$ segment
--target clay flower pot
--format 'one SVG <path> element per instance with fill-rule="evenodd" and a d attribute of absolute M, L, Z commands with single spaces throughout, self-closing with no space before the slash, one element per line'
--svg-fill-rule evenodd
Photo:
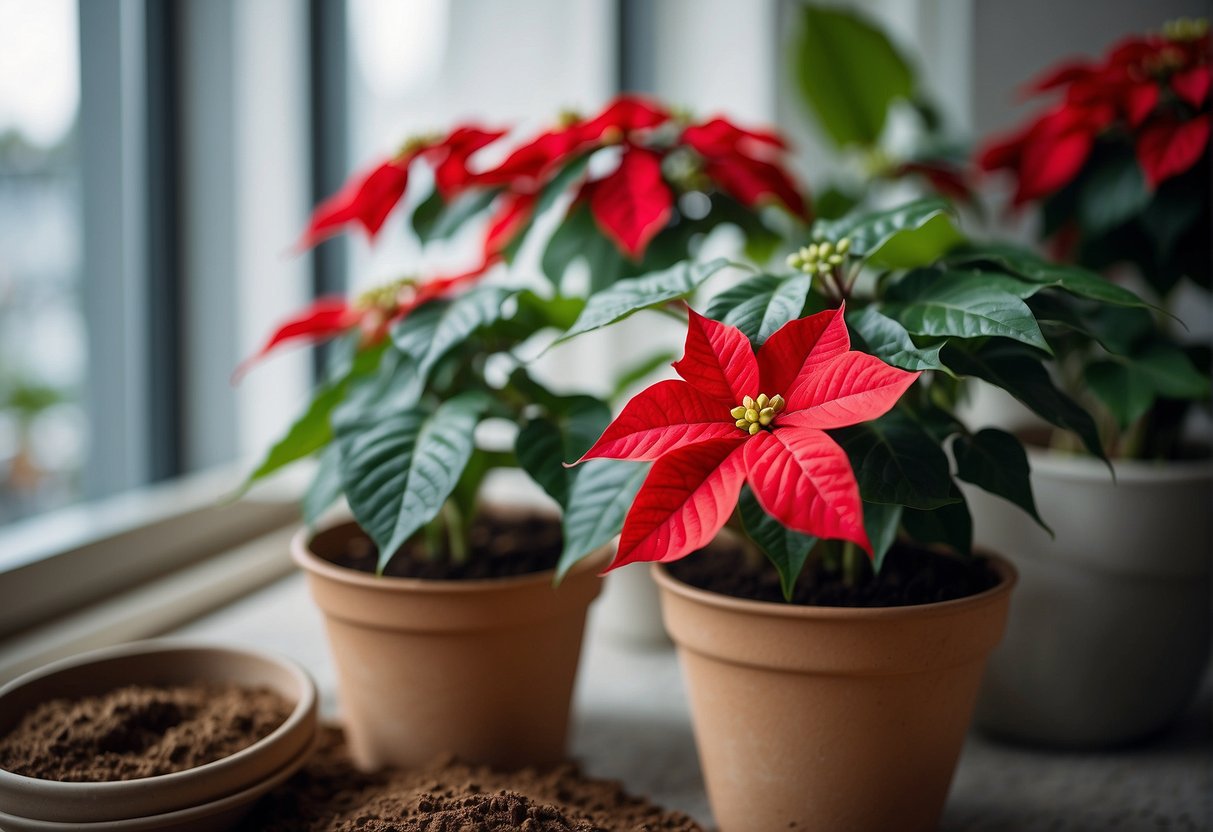
<path fill-rule="evenodd" d="M 336 565 L 323 556 L 336 554 L 358 527 L 347 522 L 309 537 L 302 531 L 292 542 L 293 557 L 306 572 L 312 596 L 323 612 L 337 672 L 341 709 L 352 760 L 367 771 L 387 765 L 418 766 L 446 752 L 470 762 L 510 768 L 564 759 L 571 698 L 588 605 L 599 592 L 599 558 L 584 560 L 554 588 L 552 571 L 489 580 L 433 580 L 377 576 Z"/>
<path fill-rule="evenodd" d="M 691 587 L 656 566 L 665 623 L 678 649 L 688 687 L 694 731 L 712 812 L 722 832 L 783 829 L 861 832 L 934 830 L 942 810 L 972 712 L 986 659 L 1002 635 L 1015 571 L 1006 561 L 993 559 L 1002 581 L 988 591 L 959 600 L 915 606 L 876 608 L 810 607 L 739 599 Z"/>
<path fill-rule="evenodd" d="M 178 772 L 130 780 L 106 782 L 65 782 L 27 777 L 0 769 L 0 828 L 8 832 L 40 832 L 86 828 L 113 830 L 174 830 L 178 832 L 224 830 L 236 824 L 257 798 L 301 768 L 313 749 L 317 728 L 317 697 L 314 683 L 300 667 L 289 661 L 255 651 L 156 640 L 104 649 L 57 662 L 22 676 L 0 689 L 0 736 L 9 732 L 33 708 L 51 698 L 75 698 L 101 694 L 126 685 L 177 685 L 204 681 L 270 688 L 295 705 L 284 724 L 246 748 L 219 760 Z"/>
<path fill-rule="evenodd" d="M 1161 730 L 1184 710 L 1199 687 L 1208 660 L 1210 637 L 1210 554 L 1213 549 L 1213 461 L 1161 463 L 1117 461 L 1115 483 L 1103 463 L 1088 458 L 1030 448 L 1033 490 L 1043 515 L 1056 534 L 1052 539 L 1012 505 L 972 489 L 967 491 L 979 543 L 1005 553 L 1022 576 L 1011 609 L 1006 639 L 992 655 L 977 710 L 977 725 L 997 736 L 1056 747 L 1093 748 L 1133 742 Z"/>

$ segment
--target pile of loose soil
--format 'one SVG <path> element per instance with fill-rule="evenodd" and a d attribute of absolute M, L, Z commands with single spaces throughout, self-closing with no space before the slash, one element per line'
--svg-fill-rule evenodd
<path fill-rule="evenodd" d="M 560 522 L 549 515 L 533 513 L 506 513 L 484 512 L 476 517 L 470 529 L 468 542 L 469 556 L 465 561 L 456 564 L 448 558 L 431 558 L 424 536 L 414 537 L 391 559 L 384 573 L 389 576 L 438 580 L 471 580 L 506 577 L 544 571 L 556 567 L 563 545 Z M 370 538 L 361 533 L 350 538 L 340 554 L 325 556 L 336 565 L 369 573 L 375 573 L 379 551 Z"/>
<path fill-rule="evenodd" d="M 101 695 L 75 699 L 54 699 L 43 703 L 24 716 L 15 728 L 0 740 L 0 768 L 25 776 L 57 781 L 98 782 L 136 779 L 182 771 L 224 758 L 253 744 L 281 725 L 293 710 L 289 701 L 267 688 L 248 688 L 227 684 L 201 683 L 170 687 L 126 686 Z"/>
<path fill-rule="evenodd" d="M 979 557 L 965 559 L 898 543 L 887 553 L 879 575 L 867 574 L 865 581 L 849 587 L 838 574 L 829 572 L 816 560 L 807 564 L 794 589 L 792 604 L 840 607 L 883 607 L 917 605 L 952 600 L 980 593 L 997 585 L 999 578 L 987 559 Z M 736 542 L 718 539 L 711 546 L 669 566 L 670 573 L 678 579 L 695 587 L 738 598 L 784 603 L 777 571 L 764 557 L 755 563 Z"/>
<path fill-rule="evenodd" d="M 572 763 L 550 768 L 500 772 L 447 759 L 418 770 L 362 774 L 350 762 L 340 730 L 326 728 L 316 754 L 297 775 L 262 800 L 240 828 L 249 832 L 530 832 L 702 832 L 701 827 L 682 813 L 666 811 L 643 799 L 626 794 L 618 782 L 585 778 Z"/>

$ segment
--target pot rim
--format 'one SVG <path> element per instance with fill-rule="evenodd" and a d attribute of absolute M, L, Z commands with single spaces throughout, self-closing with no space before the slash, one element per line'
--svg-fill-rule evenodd
<path fill-rule="evenodd" d="M 1057 478 L 1084 482 L 1097 481 L 1103 484 L 1193 483 L 1213 480 L 1213 457 L 1202 459 L 1152 461 L 1132 459 L 1111 459 L 1115 473 L 1115 483 L 1105 463 L 1093 457 L 1059 451 L 1029 444 L 1027 450 L 1031 470 Z"/>
<path fill-rule="evenodd" d="M 292 538 L 290 546 L 293 560 L 303 570 L 346 585 L 366 589 L 389 592 L 425 592 L 433 594 L 479 594 L 543 583 L 555 584 L 555 568 L 509 576 L 462 580 L 415 578 L 371 574 L 337 565 L 315 554 L 311 548 L 311 543 L 319 534 L 334 531 L 346 526 L 357 528 L 358 524 L 353 519 L 343 519 L 318 528 L 301 527 Z M 560 583 L 567 582 L 575 576 L 605 565 L 609 552 L 610 543 L 596 553 L 585 556 L 566 572 Z"/>
<path fill-rule="evenodd" d="M 768 617 L 826 621 L 873 620 L 916 617 L 923 618 L 954 615 L 986 604 L 996 597 L 1010 592 L 1018 581 L 1018 571 L 1010 561 L 997 554 L 983 552 L 1001 578 L 995 586 L 976 594 L 946 601 L 924 604 L 878 607 L 839 607 L 804 605 L 739 598 L 694 587 L 672 576 L 665 563 L 654 563 L 651 568 L 652 575 L 661 588 L 696 603 L 730 611 Z"/>
<path fill-rule="evenodd" d="M 0 700 L 17 690 L 39 679 L 106 660 L 164 653 L 218 652 L 244 655 L 275 665 L 287 672 L 299 686 L 299 698 L 288 717 L 272 731 L 244 748 L 208 763 L 171 773 L 127 780 L 107 781 L 62 781 L 31 777 L 0 768 L 0 793 L 10 789 L 39 794 L 46 798 L 77 796 L 86 790 L 96 793 L 99 799 L 114 800 L 129 792 L 176 787 L 185 782 L 205 779 L 212 773 L 238 765 L 294 731 L 316 711 L 318 696 L 314 681 L 300 665 L 292 660 L 267 651 L 221 644 L 170 639 L 147 639 L 95 650 L 58 660 L 23 674 L 0 687 Z M 314 747 L 314 739 L 307 743 L 307 750 Z"/>

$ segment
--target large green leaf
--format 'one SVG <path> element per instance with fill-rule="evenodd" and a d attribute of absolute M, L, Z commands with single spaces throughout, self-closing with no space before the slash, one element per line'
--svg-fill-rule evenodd
<path fill-rule="evenodd" d="M 849 310 L 846 319 L 849 326 L 862 342 L 865 351 L 896 367 L 910 371 L 935 370 L 950 372 L 940 361 L 941 344 L 921 348 L 915 345 L 908 331 L 897 321 L 884 315 L 872 305 L 859 312 Z"/>
<path fill-rule="evenodd" d="M 1153 388 L 1160 396 L 1183 400 L 1197 400 L 1208 399 L 1210 392 L 1209 376 L 1199 370 L 1185 351 L 1171 344 L 1157 342 L 1132 358 L 1133 365 L 1148 378 Z"/>
<path fill-rule="evenodd" d="M 1107 142 L 1100 145 L 1106 151 L 1101 154 L 1100 163 L 1087 166 L 1087 175 L 1082 178 L 1077 200 L 1078 222 L 1085 234 L 1099 234 L 1120 226 L 1144 210 L 1151 200 L 1151 193 L 1135 154 L 1128 143 Z"/>
<path fill-rule="evenodd" d="M 840 147 L 851 145 L 873 148 L 882 134 L 890 106 L 894 101 L 913 97 L 915 84 L 911 68 L 879 28 L 853 11 L 808 4 L 803 11 L 803 29 L 795 51 L 796 77 L 804 100 L 826 134 Z"/>
<path fill-rule="evenodd" d="M 324 513 L 341 497 L 343 490 L 340 468 L 340 450 L 336 444 L 330 444 L 319 457 L 319 462 L 310 484 L 303 497 L 302 510 L 305 522 L 310 527 L 314 527 Z"/>
<path fill-rule="evenodd" d="M 338 422 L 355 422 L 380 416 L 388 416 L 398 411 L 414 409 L 423 389 L 423 383 L 417 372 L 416 363 L 411 357 L 394 348 L 386 350 L 376 374 L 355 379 L 351 382 L 347 396 L 332 410 L 332 421 L 335 428 Z"/>
<path fill-rule="evenodd" d="M 474 449 L 474 428 L 490 402 L 484 395 L 467 392 L 445 402 L 433 410 L 419 408 L 400 411 L 382 417 L 335 423 L 336 437 L 341 456 L 342 486 L 355 518 L 378 545 L 380 571 L 410 537 L 436 516 L 456 485 Z"/>
<path fill-rule="evenodd" d="M 455 234 L 468 220 L 487 209 L 498 194 L 497 190 L 474 190 L 466 192 L 448 204 L 436 189 L 428 198 L 418 205 L 411 219 L 412 227 L 421 242 L 426 243 L 448 238 Z"/>
<path fill-rule="evenodd" d="M 813 237 L 837 242 L 845 237 L 850 239 L 850 252 L 855 256 L 866 258 L 873 256 L 901 235 L 913 235 L 921 232 L 926 240 L 935 240 L 950 247 L 955 241 L 937 225 L 929 225 L 939 217 L 950 218 L 952 209 L 948 202 L 939 198 L 926 198 L 905 203 L 894 208 L 875 212 L 852 213 L 834 221 L 818 220 L 813 227 Z M 906 244 L 909 250 L 918 250 L 919 246 Z"/>
<path fill-rule="evenodd" d="M 515 450 L 519 464 L 562 508 L 567 506 L 570 486 L 581 471 L 580 467 L 566 468 L 564 464 L 576 461 L 590 448 L 610 422 L 610 410 L 604 403 L 590 396 L 574 396 L 558 399 L 561 410 L 528 420 L 520 430 L 515 443 Z"/>
<path fill-rule="evenodd" d="M 591 290 L 608 287 L 617 282 L 628 270 L 628 263 L 613 243 L 599 231 L 587 204 L 582 203 L 573 206 L 565 218 L 550 237 L 541 257 L 541 269 L 554 286 L 560 287 L 569 265 L 579 259 L 584 260 L 589 269 Z"/>
<path fill-rule="evenodd" d="M 764 553 L 775 567 L 780 579 L 781 587 L 785 599 L 790 601 L 797 581 L 811 551 L 817 542 L 817 538 L 791 530 L 765 512 L 747 485 L 741 491 L 738 508 L 745 531 L 751 539 Z"/>
<path fill-rule="evenodd" d="M 959 374 L 977 377 L 1005 390 L 1042 418 L 1054 425 L 1075 433 L 1092 454 L 1106 461 L 1096 425 L 1090 414 L 1054 385 L 1040 358 L 1035 354 L 1014 343 L 991 341 L 970 352 L 948 345 L 943 355 L 945 362 Z"/>
<path fill-rule="evenodd" d="M 757 349 L 768 337 L 785 324 L 801 316 L 811 285 L 811 277 L 803 274 L 782 278 L 767 274 L 753 276 L 713 297 L 707 307 L 706 316 L 736 327 L 744 333 Z"/>
<path fill-rule="evenodd" d="M 929 218 L 920 226 L 907 229 L 893 235 L 867 257 L 868 264 L 878 268 L 893 269 L 914 268 L 933 264 L 946 253 L 965 242 L 965 238 L 956 228 L 949 214 L 941 212 Z"/>
<path fill-rule="evenodd" d="M 605 459 L 594 459 L 581 464 L 569 490 L 569 497 L 563 518 L 564 546 L 556 571 L 557 580 L 563 577 L 576 563 L 605 545 L 621 531 L 624 519 L 648 472 L 649 465 L 628 461 Z"/>
<path fill-rule="evenodd" d="M 957 475 L 960 479 L 973 484 L 1022 508 L 1043 528 L 1051 534 L 1051 530 L 1039 515 L 1032 492 L 1028 458 L 1021 442 L 1013 435 L 998 429 L 986 428 L 975 434 L 961 434 L 952 446 L 957 465 Z"/>
<path fill-rule="evenodd" d="M 973 523 L 971 515 L 962 493 L 954 487 L 952 492 L 956 500 L 950 504 L 928 511 L 905 509 L 901 519 L 902 525 L 909 537 L 921 544 L 943 543 L 963 555 L 970 555 L 972 551 Z"/>
<path fill-rule="evenodd" d="M 613 323 L 646 308 L 686 297 L 710 277 L 730 264 L 726 259 L 719 258 L 706 263 L 681 262 L 668 269 L 634 278 L 624 279 L 590 297 L 585 308 L 573 326 L 558 342 Z"/>
<path fill-rule="evenodd" d="M 965 272 L 943 272 L 931 269 L 922 269 L 908 274 L 889 289 L 879 311 L 894 319 L 913 335 L 961 338 L 965 339 L 998 336 L 1024 343 L 1048 353 L 1052 353 L 1033 314 L 1023 300 L 1004 290 L 988 286 Z"/>
<path fill-rule="evenodd" d="M 900 409 L 895 409 L 878 419 L 830 432 L 848 454 L 858 482 L 861 495 L 865 502 L 901 505 L 921 509 L 931 509 L 954 502 L 948 458 L 934 436 Z"/>
<path fill-rule="evenodd" d="M 902 505 L 863 502 L 864 527 L 872 547 L 872 556 L 873 570 L 878 573 L 882 570 L 886 555 L 896 540 L 903 509 Z"/>
<path fill-rule="evenodd" d="M 1093 362 L 1083 367 L 1083 381 L 1110 412 L 1122 430 L 1126 429 L 1143 416 L 1155 403 L 1156 393 L 1147 375 L 1131 362 L 1106 360 Z"/>
<path fill-rule="evenodd" d="M 511 292 L 501 287 L 478 286 L 450 300 L 440 299 L 425 304 L 394 325 L 391 332 L 393 342 L 399 351 L 411 357 L 416 364 L 418 374 L 424 381 L 437 362 L 449 351 L 466 340 L 469 336 L 482 327 L 490 325 L 500 319 L 504 302 Z"/>
<path fill-rule="evenodd" d="M 1153 308 L 1134 293 L 1109 281 L 1095 273 L 1074 265 L 1053 263 L 1031 252 L 1010 245 L 984 244 L 967 248 L 950 256 L 949 261 L 958 265 L 990 264 L 1030 281 L 1049 287 L 1056 287 L 1077 296 L 1119 306 L 1145 308 Z"/>

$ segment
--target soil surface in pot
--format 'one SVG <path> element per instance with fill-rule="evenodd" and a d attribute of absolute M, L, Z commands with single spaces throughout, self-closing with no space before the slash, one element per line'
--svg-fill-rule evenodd
<path fill-rule="evenodd" d="M 440 580 L 471 580 L 506 577 L 544 571 L 555 567 L 561 554 L 563 540 L 559 521 L 549 515 L 483 512 L 474 520 L 469 533 L 469 557 L 459 564 L 446 559 L 430 559 L 424 536 L 413 537 L 390 561 L 384 573 L 388 576 Z M 378 557 L 378 549 L 368 536 L 361 534 L 349 540 L 344 550 L 337 557 L 327 556 L 328 560 L 340 566 L 374 574 Z"/>
<path fill-rule="evenodd" d="M 865 581 L 849 587 L 839 574 L 828 572 L 819 561 L 809 561 L 795 587 L 792 603 L 801 605 L 843 607 L 883 607 L 916 605 L 952 600 L 980 593 L 997 585 L 999 578 L 986 559 L 977 556 L 968 560 L 898 543 L 891 548 L 878 575 L 867 574 Z M 709 547 L 668 566 L 674 577 L 692 586 L 721 594 L 744 599 L 784 603 L 778 575 L 764 556 L 758 564 L 748 557 L 741 546 L 733 541 L 718 540 Z"/>
<path fill-rule="evenodd" d="M 129 780 L 178 772 L 218 760 L 244 749 L 273 731 L 287 719 L 294 707 L 284 697 L 268 689 L 204 683 L 170 687 L 126 686 L 101 695 L 75 699 L 54 699 L 43 703 L 25 715 L 13 730 L 0 740 L 0 768 L 25 776 L 56 781 L 93 782 Z"/>
<path fill-rule="evenodd" d="M 245 832 L 427 832 L 621 832 L 702 832 L 701 827 L 685 815 L 664 810 L 639 797 L 628 795 L 617 782 L 584 778 L 572 763 L 542 770 L 528 769 L 512 772 L 501 772 L 442 759 L 420 770 L 361 773 L 351 764 L 339 729 L 325 728 L 318 751 L 299 774 L 261 800 L 241 828 Z"/>

